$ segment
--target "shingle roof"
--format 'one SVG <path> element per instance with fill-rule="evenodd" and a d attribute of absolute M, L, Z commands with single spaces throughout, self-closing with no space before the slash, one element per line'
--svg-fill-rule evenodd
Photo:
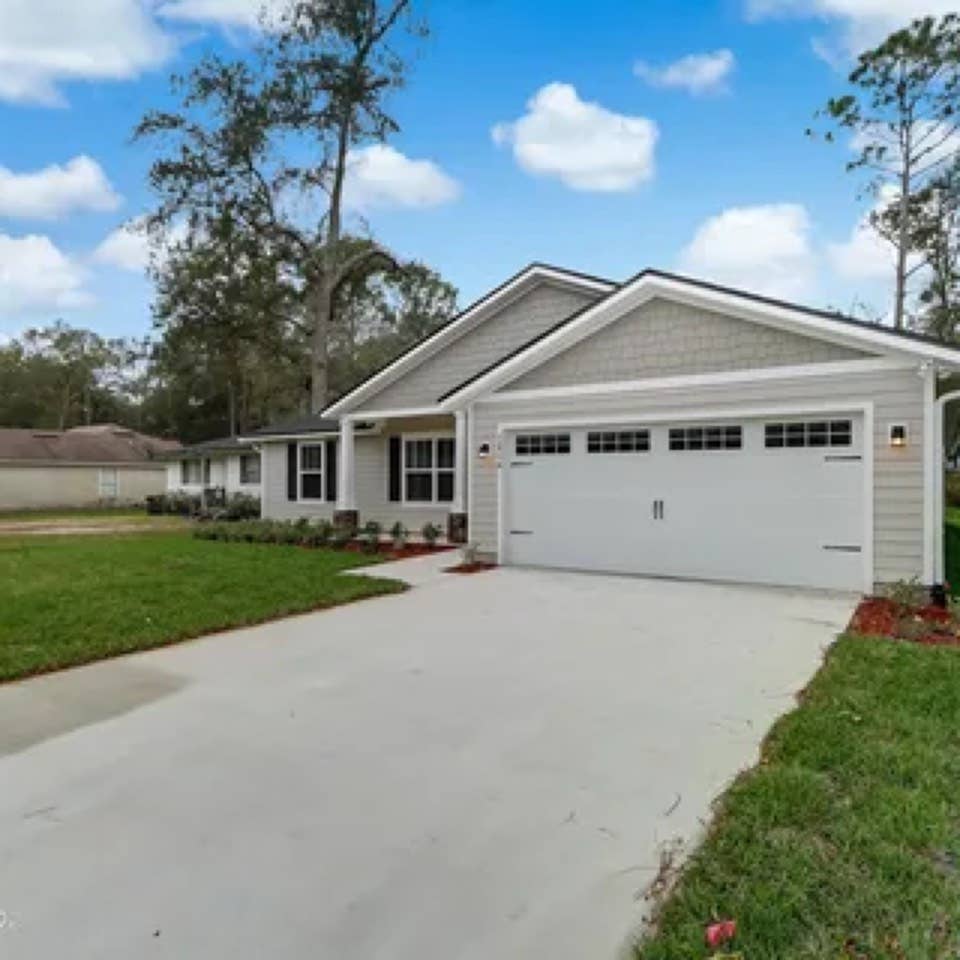
<path fill-rule="evenodd" d="M 176 459 L 190 459 L 199 458 L 219 453 L 241 453 L 252 451 L 253 447 L 251 443 L 243 442 L 238 437 L 228 437 L 224 438 L 218 438 L 184 446 L 178 450 L 172 451 L 171 456 Z"/>
<path fill-rule="evenodd" d="M 179 442 L 152 437 L 112 424 L 104 424 L 75 428 L 65 431 L 11 428 L 0 428 L 0 461 L 26 461 L 68 463 L 106 463 L 129 464 L 153 461 L 180 447 Z"/>
<path fill-rule="evenodd" d="M 339 432 L 339 422 L 334 419 L 325 418 L 315 415 L 302 415 L 274 423 L 244 435 L 251 438 L 325 432 Z"/>

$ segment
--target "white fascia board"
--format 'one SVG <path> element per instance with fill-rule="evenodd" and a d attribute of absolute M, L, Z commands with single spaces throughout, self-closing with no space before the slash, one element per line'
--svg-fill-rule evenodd
<path fill-rule="evenodd" d="M 603 295 L 615 288 L 616 284 L 534 264 L 493 293 L 481 298 L 452 321 L 411 350 L 399 357 L 372 378 L 364 382 L 323 411 L 322 416 L 336 417 L 353 408 L 365 398 L 377 392 L 469 329 L 471 323 L 486 314 L 496 312 L 537 280 L 547 280 L 580 287 Z"/>
<path fill-rule="evenodd" d="M 339 437 L 339 431 L 326 431 L 322 432 L 307 432 L 284 434 L 276 434 L 238 438 L 242 442 L 256 445 L 260 445 L 272 442 L 308 440 L 315 439 L 327 439 Z"/>
<path fill-rule="evenodd" d="M 340 420 L 349 420 L 355 423 L 370 420 L 385 420 L 412 417 L 437 416 L 450 416 L 452 412 L 439 406 L 425 407 L 399 408 L 382 410 L 360 410 L 342 416 Z"/>
<path fill-rule="evenodd" d="M 856 326 L 787 306 L 753 301 L 748 297 L 711 289 L 656 275 L 644 275 L 585 311 L 571 322 L 543 338 L 445 399 L 442 406 L 451 409 L 490 393 L 501 385 L 517 378 L 563 350 L 568 349 L 627 313 L 658 297 L 678 301 L 709 310 L 855 347 L 926 359 L 934 359 L 955 369 L 960 369 L 960 350 L 901 337 L 892 332 Z"/>
<path fill-rule="evenodd" d="M 798 365 L 791 365 L 697 374 L 679 375 L 623 381 L 516 390 L 506 390 L 480 398 L 476 402 L 483 404 L 507 404 L 512 402 L 560 399 L 572 397 L 596 397 L 626 393 L 660 392 L 673 389 L 696 388 L 743 384 L 809 377 L 845 376 L 918 368 L 916 359 L 901 357 L 878 357 L 847 361 L 835 361 Z"/>

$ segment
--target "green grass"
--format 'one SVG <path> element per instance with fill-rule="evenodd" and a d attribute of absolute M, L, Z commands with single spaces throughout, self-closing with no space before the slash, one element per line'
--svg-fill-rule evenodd
<path fill-rule="evenodd" d="M 742 776 L 721 800 L 713 826 L 663 909 L 659 934 L 638 953 L 645 960 L 704 957 L 704 927 L 714 912 L 738 921 L 736 946 L 747 960 L 819 960 L 846 957 L 899 960 L 954 957 L 960 933 L 960 651 L 851 637 L 840 638 L 797 709 L 777 724 L 765 744 L 760 765 Z M 857 949 L 844 952 L 847 941 Z"/>
<path fill-rule="evenodd" d="M 229 544 L 196 540 L 183 535 L 132 535 L 127 536 L 18 538 L 0 538 L 0 681 L 159 646 L 218 630 L 404 589 L 395 581 L 358 576 L 338 577 L 340 571 L 371 562 L 370 558 L 355 554 L 269 545 Z M 230 656 L 229 645 L 223 646 L 223 656 Z"/>
<path fill-rule="evenodd" d="M 945 511 L 944 541 L 945 563 L 945 578 L 952 588 L 951 592 L 955 595 L 960 594 L 960 508 L 952 507 L 947 507 Z"/>

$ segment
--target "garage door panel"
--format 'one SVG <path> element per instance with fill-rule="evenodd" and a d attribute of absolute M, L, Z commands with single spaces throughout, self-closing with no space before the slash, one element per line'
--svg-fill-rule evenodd
<path fill-rule="evenodd" d="M 740 422 L 742 445 L 739 449 L 671 450 L 671 425 L 649 426 L 649 451 L 588 453 L 588 429 L 570 429 L 569 454 L 511 458 L 513 436 L 505 435 L 506 562 L 576 569 L 857 589 L 862 584 L 863 498 L 862 423 L 848 416 L 853 429 L 847 446 L 769 450 L 764 444 L 764 420 Z"/>

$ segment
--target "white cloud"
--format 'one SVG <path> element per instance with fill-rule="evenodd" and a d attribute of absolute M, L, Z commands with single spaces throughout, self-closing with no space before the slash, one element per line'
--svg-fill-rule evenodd
<path fill-rule="evenodd" d="M 51 165 L 38 171 L 18 174 L 0 165 L 0 217 L 49 220 L 54 220 L 76 211 L 110 211 L 120 206 L 123 200 L 114 190 L 100 165 L 88 156 L 80 155 L 64 165 Z"/>
<path fill-rule="evenodd" d="M 117 80 L 130 79 L 164 62 L 174 51 L 174 41 L 161 30 L 141 0 L 1 0 L 0 5 L 0 100 L 47 105 L 61 105 L 64 101 L 58 85 L 63 82 L 82 80 Z"/>
<path fill-rule="evenodd" d="M 359 210 L 377 207 L 405 207 L 410 208 L 436 206 L 456 199 L 460 192 L 460 185 L 431 161 L 411 159 L 392 147 L 381 143 L 350 151 L 344 197 L 345 206 Z"/>
<path fill-rule="evenodd" d="M 516 162 L 529 173 L 555 177 L 573 189 L 588 191 L 624 191 L 633 189 L 653 177 L 655 148 L 659 134 L 656 123 L 644 117 L 617 114 L 596 103 L 582 101 L 573 85 L 555 82 L 542 87 L 527 103 L 528 112 L 516 121 L 498 124 L 491 129 L 495 144 L 512 146 Z"/>
<path fill-rule="evenodd" d="M 691 242 L 682 252 L 680 258 L 681 269 L 694 275 L 762 294 L 789 299 L 808 297 L 816 286 L 817 258 L 810 240 L 810 219 L 804 207 L 793 203 L 775 204 L 730 208 L 704 221 L 697 229 Z"/>
<path fill-rule="evenodd" d="M 634 64 L 634 72 L 636 76 L 655 87 L 683 89 L 694 95 L 723 92 L 728 88 L 726 82 L 735 65 L 735 55 L 728 49 L 721 49 L 710 53 L 690 54 L 662 67 L 656 67 L 642 60 L 638 61 Z"/>
<path fill-rule="evenodd" d="M 136 273 L 144 273 L 149 263 L 150 248 L 148 238 L 140 223 L 134 222 L 117 228 L 106 237 L 93 252 L 91 259 L 96 263 Z"/>
<path fill-rule="evenodd" d="M 174 20 L 196 23 L 214 23 L 230 27 L 259 28 L 261 21 L 261 15 L 265 8 L 268 12 L 281 6 L 278 0 L 213 0 L 168 0 L 159 6 L 158 15 Z"/>
<path fill-rule="evenodd" d="M 13 237 L 0 233 L 0 316 L 14 317 L 26 314 L 72 309 L 89 304 L 93 300 L 84 288 L 85 270 L 56 247 L 48 237 L 40 235 Z"/>
<path fill-rule="evenodd" d="M 832 65 L 838 66 L 878 43 L 893 30 L 907 25 L 912 19 L 929 15 L 936 16 L 956 11 L 956 0 L 746 0 L 746 15 L 752 19 L 779 17 L 813 18 L 835 24 L 838 33 L 830 38 L 816 37 L 813 42 L 814 50 Z"/>

